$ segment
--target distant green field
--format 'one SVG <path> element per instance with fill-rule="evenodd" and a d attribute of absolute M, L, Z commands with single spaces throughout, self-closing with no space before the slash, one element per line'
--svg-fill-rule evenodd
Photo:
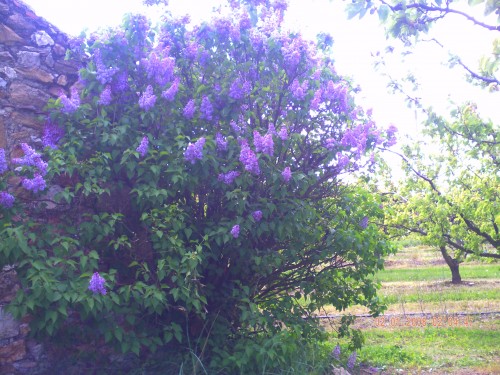
<path fill-rule="evenodd" d="M 451 272 L 447 266 L 436 266 L 438 267 L 414 268 L 399 268 L 382 270 L 375 275 L 375 279 L 381 282 L 412 281 L 451 280 Z M 472 279 L 495 279 L 500 278 L 500 264 L 486 264 L 484 265 L 464 265 L 460 267 L 460 273 L 463 280 Z"/>
<path fill-rule="evenodd" d="M 388 304 L 393 304 L 401 302 L 405 302 L 409 303 L 414 302 L 428 302 L 451 301 L 463 301 L 486 300 L 500 300 L 500 289 L 494 289 L 479 290 L 471 289 L 449 290 L 429 292 L 418 292 L 391 294 L 384 295 L 381 293 L 383 301 Z"/>

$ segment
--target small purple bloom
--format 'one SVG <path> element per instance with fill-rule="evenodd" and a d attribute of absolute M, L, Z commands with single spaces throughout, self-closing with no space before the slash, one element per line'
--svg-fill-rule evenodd
<path fill-rule="evenodd" d="M 0 148 L 0 175 L 7 171 L 8 170 L 8 166 L 5 155 L 5 150 L 2 148 Z"/>
<path fill-rule="evenodd" d="M 239 172 L 235 171 L 231 171 L 229 172 L 224 174 L 222 173 L 218 175 L 218 180 L 224 182 L 226 185 L 230 185 L 240 174 Z"/>
<path fill-rule="evenodd" d="M 45 190 L 46 186 L 46 183 L 42 176 L 38 174 L 37 173 L 33 179 L 23 179 L 22 184 L 25 189 L 32 191 L 36 193 L 36 192 Z"/>
<path fill-rule="evenodd" d="M 283 179 L 288 183 L 290 181 L 292 173 L 291 172 L 290 167 L 287 167 L 283 170 L 282 175 Z"/>
<path fill-rule="evenodd" d="M 240 126 L 233 120 L 231 120 L 230 125 L 235 133 L 240 134 L 242 130 Z"/>
<path fill-rule="evenodd" d="M 2 191 L 0 193 L 0 205 L 4 206 L 6 208 L 10 208 L 13 206 L 15 199 L 12 195 L 6 192 Z"/>
<path fill-rule="evenodd" d="M 321 102 L 322 96 L 322 91 L 323 90 L 319 89 L 315 91 L 313 99 L 311 100 L 310 107 L 313 110 L 318 110 Z"/>
<path fill-rule="evenodd" d="M 362 229 L 366 229 L 366 228 L 368 225 L 368 220 L 369 220 L 367 216 L 364 216 L 360 222 L 359 223 L 359 224 Z"/>
<path fill-rule="evenodd" d="M 333 138 L 328 138 L 325 143 L 325 147 L 329 150 L 333 150 L 337 143 L 335 139 Z"/>
<path fill-rule="evenodd" d="M 212 120 L 212 116 L 213 108 L 211 103 L 208 97 L 204 96 L 202 100 L 201 107 L 200 106 L 201 115 L 200 117 L 209 121 Z"/>
<path fill-rule="evenodd" d="M 145 92 L 143 93 L 139 99 L 139 106 L 147 111 L 148 110 L 154 107 L 157 98 L 155 94 L 154 96 L 153 89 L 152 85 L 148 85 Z"/>
<path fill-rule="evenodd" d="M 180 79 L 176 78 L 175 79 L 171 85 L 170 88 L 162 92 L 162 97 L 166 99 L 168 101 L 173 101 L 178 90 L 180 81 L 178 80 Z"/>
<path fill-rule="evenodd" d="M 114 74 L 118 72 L 120 70 L 117 68 L 109 67 L 109 68 L 105 66 L 102 60 L 102 56 L 101 51 L 100 49 L 96 49 L 94 52 L 94 60 L 96 67 L 97 72 L 96 76 L 100 83 L 104 85 L 105 84 L 109 82 L 111 82 L 111 80 Z"/>
<path fill-rule="evenodd" d="M 107 292 L 104 283 L 105 285 L 105 280 L 103 277 L 102 278 L 98 272 L 95 272 L 91 278 L 89 284 L 88 289 L 94 293 L 95 294 L 99 294 L 106 295 Z"/>
<path fill-rule="evenodd" d="M 222 133 L 217 133 L 216 136 L 216 141 L 217 149 L 221 151 L 223 151 L 227 150 L 228 142 L 221 134 Z"/>
<path fill-rule="evenodd" d="M 263 215 L 262 212 L 263 211 L 257 210 L 252 213 L 252 217 L 253 217 L 256 222 L 257 220 L 257 222 L 261 220 Z"/>
<path fill-rule="evenodd" d="M 28 166 L 33 166 L 37 168 L 43 177 L 47 172 L 48 164 L 42 160 L 40 155 L 26 143 L 22 143 L 21 148 L 23 149 L 24 155 L 22 158 L 18 158 L 12 159 L 12 163 Z"/>
<path fill-rule="evenodd" d="M 98 103 L 102 105 L 108 105 L 111 103 L 112 99 L 111 87 L 110 85 L 106 85 L 105 89 L 101 92 L 100 97 Z"/>
<path fill-rule="evenodd" d="M 268 131 L 267 133 L 272 135 L 276 135 L 277 134 L 275 128 L 274 124 L 270 123 L 269 123 L 268 127 Z"/>
<path fill-rule="evenodd" d="M 286 128 L 285 127 L 281 127 L 279 133 L 278 131 L 278 135 L 282 141 L 284 141 L 288 139 L 288 132 Z"/>
<path fill-rule="evenodd" d="M 301 85 L 297 79 L 295 79 L 292 83 L 291 87 L 292 95 L 297 99 L 302 100 L 305 96 L 307 93 L 308 86 L 308 82 L 306 79 Z"/>
<path fill-rule="evenodd" d="M 113 87 L 116 92 L 122 92 L 126 91 L 129 87 L 128 80 L 128 74 L 125 70 L 117 75 Z"/>
<path fill-rule="evenodd" d="M 183 113 L 184 117 L 188 119 L 192 119 L 194 115 L 195 109 L 195 104 L 193 99 L 191 99 L 186 105 L 183 111 Z"/>
<path fill-rule="evenodd" d="M 147 154 L 148 150 L 149 141 L 147 136 L 144 136 L 141 141 L 140 145 L 136 148 L 136 151 L 143 157 Z"/>
<path fill-rule="evenodd" d="M 397 142 L 396 134 L 398 130 L 396 126 L 391 124 L 387 130 L 386 129 L 387 138 L 385 143 L 384 144 L 385 147 L 390 147 L 396 144 Z"/>
<path fill-rule="evenodd" d="M 348 369 L 353 369 L 356 362 L 356 359 L 357 355 L 355 351 L 349 356 L 346 367 L 347 366 Z"/>
<path fill-rule="evenodd" d="M 259 132 L 255 131 L 254 132 L 254 143 L 256 152 L 262 152 L 271 156 L 272 156 L 274 149 L 274 143 L 272 138 L 272 134 L 266 134 L 265 136 L 261 136 Z"/>
<path fill-rule="evenodd" d="M 55 124 L 48 120 L 44 127 L 42 142 L 45 147 L 49 147 L 56 150 L 58 141 L 64 136 L 64 129 Z"/>
<path fill-rule="evenodd" d="M 255 154 L 246 143 L 243 143 L 242 146 L 239 159 L 243 164 L 246 170 L 257 175 L 261 174 L 260 173 L 260 170 L 258 162 L 258 160 Z"/>
<path fill-rule="evenodd" d="M 332 355 L 336 360 L 340 360 L 341 349 L 339 345 L 337 344 L 333 351 L 332 350 Z"/>
<path fill-rule="evenodd" d="M 231 230 L 231 234 L 234 238 L 238 238 L 240 232 L 240 228 L 239 225 L 234 225 Z"/>
<path fill-rule="evenodd" d="M 251 93 L 252 89 L 250 82 L 247 81 L 242 79 L 243 78 L 237 77 L 232 83 L 230 87 L 229 94 L 230 97 L 237 100 L 242 99 Z"/>
<path fill-rule="evenodd" d="M 202 160 L 203 156 L 203 147 L 205 143 L 205 138 L 201 137 L 193 144 L 189 144 L 184 154 L 184 156 L 185 160 L 189 161 L 193 164 L 198 160 Z"/>
<path fill-rule="evenodd" d="M 72 86 L 71 91 L 71 99 L 66 96 L 66 94 L 62 93 L 59 97 L 60 100 L 63 105 L 62 109 L 61 107 L 61 112 L 66 113 L 72 113 L 76 111 L 80 105 L 80 99 L 79 94 L 76 88 Z"/>

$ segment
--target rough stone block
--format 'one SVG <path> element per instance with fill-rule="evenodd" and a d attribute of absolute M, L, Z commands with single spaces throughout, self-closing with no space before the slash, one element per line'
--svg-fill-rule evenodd
<path fill-rule="evenodd" d="M 41 82 L 45 83 L 49 83 L 53 81 L 54 78 L 52 74 L 51 74 L 45 70 L 39 68 L 35 68 L 33 69 L 17 69 L 18 74 L 19 73 L 26 78 L 35 80 Z"/>
<path fill-rule="evenodd" d="M 12 315 L 6 312 L 0 307 L 0 340 L 11 338 L 15 337 L 19 335 L 19 323 L 12 316 Z"/>
<path fill-rule="evenodd" d="M 34 88 L 25 84 L 21 83 L 13 82 L 10 87 L 10 98 L 13 105 L 19 108 L 26 108 L 38 110 L 42 109 L 45 105 L 50 97 L 46 93 L 39 89 Z"/>
<path fill-rule="evenodd" d="M 28 127 L 36 129 L 42 129 L 44 122 L 39 119 L 37 115 L 36 116 L 33 112 L 23 111 L 15 111 L 11 114 L 11 118 L 14 123 L 17 124 Z"/>
<path fill-rule="evenodd" d="M 20 51 L 17 55 L 17 60 L 19 64 L 23 67 L 28 68 L 34 68 L 39 66 L 40 64 L 40 54 L 36 52 Z"/>
<path fill-rule="evenodd" d="M 5 346 L 0 346 L 0 364 L 12 363 L 13 362 L 18 361 L 24 358 L 26 354 L 26 350 L 25 343 L 23 339 L 17 340 L 12 342 Z"/>
<path fill-rule="evenodd" d="M 32 35 L 32 40 L 39 46 L 46 46 L 50 45 L 50 46 L 54 45 L 54 42 L 52 38 L 43 30 L 39 30 Z"/>
<path fill-rule="evenodd" d="M 0 43 L 10 44 L 15 43 L 21 43 L 25 40 L 21 37 L 6 25 L 0 24 Z"/>

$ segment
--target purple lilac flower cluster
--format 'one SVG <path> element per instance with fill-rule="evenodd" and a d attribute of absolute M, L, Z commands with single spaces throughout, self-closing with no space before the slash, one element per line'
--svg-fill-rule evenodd
<path fill-rule="evenodd" d="M 1 205 L 6 208 L 10 208 L 13 207 L 13 206 L 15 199 L 12 195 L 4 191 L 0 191 L 0 205 Z"/>
<path fill-rule="evenodd" d="M 52 122 L 49 119 L 44 126 L 42 141 L 44 147 L 49 147 L 56 150 L 58 141 L 63 137 L 65 133 L 63 128 Z"/>
<path fill-rule="evenodd" d="M 201 114 L 200 118 L 205 119 L 209 121 L 212 120 L 213 107 L 208 97 L 204 96 L 203 96 L 200 108 Z"/>
<path fill-rule="evenodd" d="M 147 73 L 148 78 L 153 78 L 160 85 L 164 85 L 168 83 L 172 79 L 175 65 L 175 59 L 171 57 L 160 58 L 155 52 L 151 52 L 148 59 L 142 59 L 141 64 L 145 69 Z M 168 54 L 168 49 L 165 49 L 163 53 Z"/>
<path fill-rule="evenodd" d="M 279 131 L 278 134 L 279 138 L 283 141 L 286 141 L 288 138 L 288 132 L 286 128 L 282 126 Z"/>
<path fill-rule="evenodd" d="M 228 185 L 232 184 L 235 179 L 240 175 L 240 173 L 236 171 L 230 171 L 226 173 L 222 173 L 218 175 L 218 180 Z"/>
<path fill-rule="evenodd" d="M 257 175 L 261 174 L 260 173 L 260 170 L 258 162 L 258 160 L 255 154 L 251 149 L 246 142 L 243 142 L 241 150 L 239 159 L 243 164 L 246 170 Z"/>
<path fill-rule="evenodd" d="M 308 80 L 303 81 L 301 85 L 297 79 L 296 79 L 292 82 L 291 89 L 292 94 L 296 99 L 301 100 L 304 98 L 307 93 L 308 85 Z"/>
<path fill-rule="evenodd" d="M 339 345 L 337 344 L 332 352 L 332 356 L 335 358 L 333 359 L 340 360 L 341 349 Z"/>
<path fill-rule="evenodd" d="M 88 289 L 94 293 L 95 294 L 99 294 L 106 295 L 107 292 L 104 283 L 105 285 L 105 279 L 97 272 L 95 272 L 91 278 L 89 282 L 89 284 Z"/>
<path fill-rule="evenodd" d="M 71 90 L 71 98 L 68 98 L 64 92 L 63 91 L 59 97 L 59 98 L 64 107 L 61 108 L 61 112 L 66 113 L 72 113 L 76 111 L 80 105 L 80 99 L 79 94 L 76 88 L 77 87 L 72 87 Z"/>
<path fill-rule="evenodd" d="M 153 90 L 153 87 L 150 85 L 148 85 L 145 92 L 140 96 L 139 101 L 139 106 L 146 111 L 154 107 L 157 98 L 155 94 L 154 96 Z"/>
<path fill-rule="evenodd" d="M 5 150 L 2 148 L 0 148 L 0 175 L 4 173 L 8 170 L 8 166 L 7 161 L 5 155 Z"/>
<path fill-rule="evenodd" d="M 318 110 L 322 99 L 322 95 L 323 93 L 322 89 L 317 89 L 319 90 L 316 90 L 310 104 L 310 108 L 313 110 Z"/>
<path fill-rule="evenodd" d="M 217 133 L 216 136 L 216 141 L 217 149 L 221 151 L 225 151 L 227 150 L 228 142 L 221 134 L 222 133 Z"/>
<path fill-rule="evenodd" d="M 21 143 L 21 147 L 25 155 L 21 158 L 16 158 L 12 159 L 12 163 L 27 166 L 34 166 L 39 170 L 39 174 L 43 176 L 46 174 L 47 170 L 48 164 L 41 159 L 41 155 L 39 154 L 32 148 L 26 143 Z"/>
<path fill-rule="evenodd" d="M 396 134 L 398 130 L 396 126 L 392 124 L 391 124 L 387 130 L 386 131 L 387 138 L 385 144 L 384 142 L 384 147 L 390 147 L 396 144 L 397 142 Z"/>
<path fill-rule="evenodd" d="M 110 104 L 112 100 L 112 96 L 111 85 L 108 84 L 102 92 L 101 91 L 100 97 L 98 103 L 102 105 L 108 105 Z"/>
<path fill-rule="evenodd" d="M 231 230 L 230 232 L 231 234 L 234 238 L 238 238 L 239 236 L 240 230 L 240 226 L 238 225 L 234 225 Z"/>
<path fill-rule="evenodd" d="M 185 160 L 190 162 L 193 164 L 198 160 L 202 160 L 203 156 L 203 147 L 205 143 L 205 138 L 201 137 L 193 144 L 189 144 L 184 154 L 184 156 Z"/>
<path fill-rule="evenodd" d="M 242 99 L 249 95 L 251 93 L 252 89 L 251 83 L 247 81 L 242 79 L 243 78 L 237 77 L 232 83 L 230 87 L 229 94 L 229 96 L 233 99 L 237 100 Z"/>
<path fill-rule="evenodd" d="M 337 143 L 335 139 L 333 138 L 327 138 L 325 142 L 325 147 L 330 151 L 334 149 Z"/>
<path fill-rule="evenodd" d="M 268 156 L 272 156 L 274 151 L 274 144 L 272 136 L 272 134 L 266 134 L 265 136 L 261 136 L 259 132 L 258 131 L 254 131 L 254 144 L 256 152 L 260 152 L 270 155 Z"/>
<path fill-rule="evenodd" d="M 45 190 L 46 186 L 46 182 L 40 174 L 35 174 L 34 178 L 30 179 L 26 178 L 22 180 L 22 184 L 25 189 L 30 190 L 36 193 L 36 192 Z"/>
<path fill-rule="evenodd" d="M 258 222 L 259 221 L 261 220 L 263 216 L 262 211 L 258 210 L 257 210 L 252 213 L 252 215 L 253 219 Z"/>
<path fill-rule="evenodd" d="M 285 182 L 288 183 L 290 181 L 292 174 L 290 168 L 291 167 L 287 167 L 283 170 L 282 175 L 282 176 Z"/>
<path fill-rule="evenodd" d="M 360 222 L 359 221 L 359 225 L 362 229 L 366 229 L 368 225 L 368 222 L 369 220 L 367 216 L 364 216 Z"/>
<path fill-rule="evenodd" d="M 125 71 L 121 72 L 115 76 L 115 79 L 113 85 L 113 89 L 117 92 L 123 92 L 127 90 L 128 90 L 129 86 L 128 81 L 128 73 Z"/>
<path fill-rule="evenodd" d="M 168 101 L 172 101 L 174 100 L 178 90 L 180 81 L 178 78 L 175 78 L 170 87 L 162 92 L 162 97 L 166 99 Z"/>
<path fill-rule="evenodd" d="M 193 99 L 191 99 L 186 105 L 184 108 L 183 113 L 184 117 L 188 119 L 192 119 L 194 115 L 195 109 L 196 111 L 195 103 Z"/>
<path fill-rule="evenodd" d="M 352 352 L 348 359 L 346 366 L 349 369 L 353 369 L 355 365 L 356 361 L 356 359 L 357 355 L 355 351 L 353 352 Z"/>
<path fill-rule="evenodd" d="M 144 136 L 141 141 L 139 146 L 136 149 L 136 151 L 142 156 L 140 157 L 145 157 L 145 156 L 147 153 L 148 152 L 149 140 L 147 136 Z"/>
<path fill-rule="evenodd" d="M 104 85 L 111 82 L 113 75 L 119 71 L 119 68 L 109 67 L 109 68 L 105 66 L 102 60 L 102 53 L 100 49 L 96 49 L 94 52 L 94 60 L 96 67 L 97 72 L 96 73 L 97 78 L 100 82 L 100 83 Z"/>
<path fill-rule="evenodd" d="M 232 128 L 234 132 L 238 134 L 242 132 L 242 128 L 233 120 L 231 120 L 230 125 Z"/>

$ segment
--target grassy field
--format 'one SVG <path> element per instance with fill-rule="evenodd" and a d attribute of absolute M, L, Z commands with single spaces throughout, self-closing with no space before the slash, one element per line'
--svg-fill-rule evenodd
<path fill-rule="evenodd" d="M 384 316 L 377 318 L 358 318 L 356 326 L 361 329 L 366 339 L 365 345 L 358 355 L 358 367 L 351 373 L 358 374 L 443 374 L 472 375 L 500 374 L 500 263 L 475 261 L 462 264 L 460 268 L 463 282 L 459 285 L 451 285 L 451 274 L 438 251 L 422 246 L 406 247 L 387 260 L 385 270 L 374 276 L 382 285 L 379 295 L 389 307 Z M 368 314 L 367 310 L 359 306 L 352 306 L 347 312 L 353 314 Z M 332 309 L 327 309 L 321 313 L 339 314 Z"/>

